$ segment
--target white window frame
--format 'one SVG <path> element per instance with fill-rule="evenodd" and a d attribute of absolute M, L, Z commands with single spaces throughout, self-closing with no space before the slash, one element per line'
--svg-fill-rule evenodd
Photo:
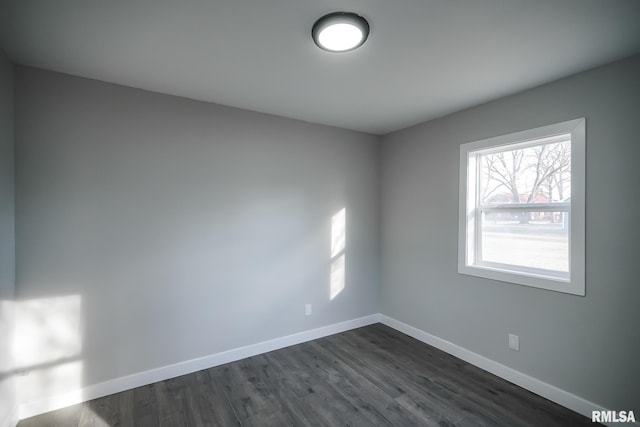
<path fill-rule="evenodd" d="M 586 122 L 585 117 L 551 125 L 463 144 L 460 147 L 459 219 L 458 273 L 511 283 L 583 296 L 585 295 L 585 196 Z M 571 198 L 570 205 L 552 204 L 541 208 L 555 211 L 566 209 L 569 213 L 569 274 L 564 276 L 544 274 L 544 270 L 531 269 L 513 265 L 505 265 L 487 264 L 475 259 L 477 242 L 476 231 L 479 216 L 476 204 L 476 170 L 475 159 L 479 152 L 494 148 L 499 152 L 501 146 L 520 144 L 526 146 L 527 142 L 568 133 L 571 135 Z M 540 210 L 541 206 L 536 206 L 536 210 Z"/>

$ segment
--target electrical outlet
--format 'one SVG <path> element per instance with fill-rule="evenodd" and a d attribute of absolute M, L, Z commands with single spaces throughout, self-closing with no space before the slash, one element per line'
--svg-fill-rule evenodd
<path fill-rule="evenodd" d="M 508 337 L 508 345 L 510 349 L 517 351 L 519 351 L 519 335 L 509 334 Z"/>
<path fill-rule="evenodd" d="M 309 316 L 310 315 L 312 314 L 312 305 L 310 304 L 305 304 L 305 315 Z"/>

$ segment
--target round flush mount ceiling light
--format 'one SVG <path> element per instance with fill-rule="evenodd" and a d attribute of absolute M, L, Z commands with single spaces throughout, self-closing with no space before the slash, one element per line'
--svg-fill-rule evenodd
<path fill-rule="evenodd" d="M 344 52 L 354 50 L 363 44 L 366 40 L 369 34 L 369 24 L 364 18 L 354 13 L 344 12 L 335 12 L 324 16 L 317 20 L 312 29 L 312 37 L 317 46 L 325 50 L 332 52 Z"/>

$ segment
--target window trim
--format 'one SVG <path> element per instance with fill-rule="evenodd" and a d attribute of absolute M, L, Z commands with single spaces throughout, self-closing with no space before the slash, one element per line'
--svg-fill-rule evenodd
<path fill-rule="evenodd" d="M 585 226 L 586 136 L 586 118 L 577 119 L 472 142 L 460 145 L 459 212 L 458 272 L 462 274 L 582 296 L 585 296 Z M 470 164 L 469 160 L 474 152 L 494 148 L 498 151 L 501 146 L 517 144 L 524 144 L 547 137 L 551 137 L 571 133 L 571 202 L 569 210 L 570 219 L 569 228 L 569 274 L 567 278 L 545 274 L 545 270 L 521 268 L 517 270 L 509 269 L 509 265 L 489 264 L 477 264 L 475 260 L 476 240 L 475 236 L 476 188 L 469 188 L 476 173 L 475 164 Z"/>

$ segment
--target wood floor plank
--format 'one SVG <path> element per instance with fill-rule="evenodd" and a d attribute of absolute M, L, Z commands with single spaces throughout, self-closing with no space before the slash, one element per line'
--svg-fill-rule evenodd
<path fill-rule="evenodd" d="M 123 392 L 107 396 L 84 403 L 84 410 L 82 416 L 82 424 L 89 425 L 104 425 L 112 427 L 133 426 L 133 390 L 128 390 Z"/>
<path fill-rule="evenodd" d="M 198 386 L 195 375 L 190 374 L 188 375 L 184 375 L 176 378 L 176 385 L 180 390 L 181 407 L 183 408 L 183 417 L 185 420 L 186 425 L 195 426 L 201 426 L 205 425 L 203 421 L 203 415 L 205 415 L 199 408 L 199 399 L 201 391 Z"/>
<path fill-rule="evenodd" d="M 335 348 L 328 350 L 326 342 L 312 342 L 303 344 L 312 347 L 319 356 L 319 361 L 327 372 L 324 380 L 333 386 L 336 391 L 347 398 L 354 407 L 359 409 L 362 414 L 369 417 L 373 425 L 420 425 L 420 420 L 410 413 L 402 410 L 399 404 L 394 399 L 397 395 L 397 388 L 393 385 L 383 388 L 379 387 L 380 381 L 372 376 L 367 367 L 363 365 L 360 359 L 342 355 L 336 352 Z"/>
<path fill-rule="evenodd" d="M 304 425 L 317 418 L 315 412 L 299 396 L 290 385 L 293 381 L 287 381 L 289 372 L 280 368 L 278 364 L 273 364 L 264 354 L 250 358 L 248 361 L 248 367 L 252 375 L 256 377 L 256 381 L 264 386 L 271 395 L 277 400 L 281 410 L 277 412 L 277 418 L 285 419 L 296 425 Z M 316 425 L 323 425 L 325 424 L 317 419 Z M 312 393 L 310 386 L 305 392 Z"/>
<path fill-rule="evenodd" d="M 243 424 L 243 427 L 280 427 L 293 426 L 297 423 L 292 419 L 288 413 L 284 412 L 273 412 L 267 415 L 254 416 L 247 418 Z"/>
<path fill-rule="evenodd" d="M 158 412 L 158 426 L 169 426 L 187 425 L 185 410 L 182 399 L 182 391 L 176 377 L 168 380 L 156 383 L 155 391 L 156 395 Z"/>
<path fill-rule="evenodd" d="M 324 379 L 317 360 L 313 357 L 309 358 L 302 345 L 281 353 L 284 359 L 288 359 L 288 366 L 297 378 L 304 378 L 303 382 L 298 383 L 296 396 L 300 396 L 299 405 L 305 408 L 305 420 L 312 425 L 323 425 L 334 426 L 347 419 L 347 414 L 354 412 L 354 407 L 342 394 L 338 392 Z"/>
<path fill-rule="evenodd" d="M 270 377 L 272 386 L 271 389 L 275 396 L 279 399 L 281 407 L 289 414 L 290 418 L 294 421 L 294 425 L 299 426 L 311 425 L 323 427 L 332 425 L 329 420 L 324 419 L 315 407 L 312 399 L 305 399 L 306 397 L 318 392 L 319 386 L 319 381 L 312 380 L 310 376 L 306 375 L 303 379 L 296 374 L 296 372 L 291 371 L 292 365 L 283 357 L 287 352 L 277 351 L 258 356 L 263 360 L 261 371 Z M 327 408 L 322 408 L 319 412 L 323 412 Z M 270 370 L 269 374 L 265 373 Z"/>
<path fill-rule="evenodd" d="M 223 385 L 223 389 L 235 413 L 240 421 L 260 414 L 266 415 L 272 412 L 279 412 L 281 409 L 278 402 L 266 389 L 263 384 L 256 384 L 256 377 L 252 375 L 247 366 L 247 360 L 240 361 L 226 365 L 217 370 L 215 379 Z"/>
<path fill-rule="evenodd" d="M 200 413 L 202 423 L 206 426 L 238 426 L 241 424 L 222 388 L 222 386 L 211 378 L 209 370 L 205 370 L 194 373 L 195 383 L 194 390 L 196 410 Z"/>
<path fill-rule="evenodd" d="M 593 426 L 590 420 L 450 355 L 381 324 L 375 324 L 141 387 L 20 421 L 19 427 L 84 426 L 88 427 L 171 426 L 314 426 L 326 427 L 343 426 L 505 426 L 512 427 L 549 426 Z"/>
<path fill-rule="evenodd" d="M 134 398 L 133 396 L 133 416 L 137 427 L 154 427 L 159 424 L 158 417 L 157 402 L 155 388 L 155 384 L 151 384 L 133 389 Z"/>

